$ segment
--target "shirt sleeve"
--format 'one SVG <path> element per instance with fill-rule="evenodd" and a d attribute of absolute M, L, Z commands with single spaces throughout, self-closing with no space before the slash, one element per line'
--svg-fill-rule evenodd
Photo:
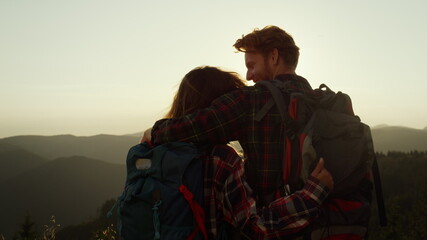
<path fill-rule="evenodd" d="M 313 177 L 310 177 L 302 190 L 296 192 L 288 196 L 277 199 L 268 206 L 258 210 L 258 214 L 263 225 L 269 231 L 269 234 L 276 235 L 278 234 L 269 230 L 279 230 L 283 234 L 289 234 L 301 230 L 311 223 L 319 214 L 320 206 L 328 196 L 329 190 L 325 185 L 321 184 L 319 180 Z"/>
<path fill-rule="evenodd" d="M 277 199 L 268 206 L 257 210 L 255 201 L 251 195 L 252 191 L 244 179 L 243 163 L 240 160 L 230 171 L 223 187 L 224 197 L 224 215 L 226 220 L 241 231 L 241 233 L 251 239 L 264 239 L 273 238 L 294 233 L 302 229 L 315 219 L 319 212 L 319 207 L 326 198 L 329 192 L 326 186 L 320 184 L 319 180 L 313 177 L 310 177 L 303 189 L 288 196 Z"/>
<path fill-rule="evenodd" d="M 210 107 L 198 111 L 192 114 L 187 115 L 181 118 L 171 119 L 163 119 L 156 122 L 152 129 L 152 141 L 155 145 L 167 142 L 179 141 L 199 143 L 222 144 L 236 139 L 245 134 L 242 130 L 243 118 L 244 118 L 246 109 L 250 106 L 247 102 L 248 98 L 240 88 L 222 96 L 213 101 Z"/>

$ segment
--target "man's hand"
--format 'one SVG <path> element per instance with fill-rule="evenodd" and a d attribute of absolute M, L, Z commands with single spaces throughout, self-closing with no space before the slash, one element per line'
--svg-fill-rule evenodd
<path fill-rule="evenodd" d="M 148 128 L 150 129 L 145 130 L 143 136 L 140 141 L 140 143 L 149 142 L 151 142 L 151 132 L 152 128 Z"/>
<path fill-rule="evenodd" d="M 317 165 L 313 171 L 311 175 L 316 178 L 320 180 L 321 183 L 325 185 L 331 190 L 333 189 L 334 185 L 334 183 L 332 175 L 328 172 L 326 168 L 324 168 L 324 161 L 321 157 Z"/>

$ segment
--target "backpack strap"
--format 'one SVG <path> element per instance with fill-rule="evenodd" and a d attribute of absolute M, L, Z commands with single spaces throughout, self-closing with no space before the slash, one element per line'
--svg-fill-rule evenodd
<path fill-rule="evenodd" d="M 280 90 L 273 82 L 277 83 L 276 79 L 271 81 L 260 81 L 258 84 L 265 86 L 270 92 L 272 96 L 274 101 L 270 100 L 266 105 L 269 109 L 268 110 L 264 109 L 263 112 L 264 116 L 268 111 L 272 106 L 274 102 L 275 103 L 279 112 L 281 116 L 282 120 L 286 121 L 285 120 L 287 116 L 287 106 L 284 99 L 283 94 Z M 262 119 L 263 116 L 258 116 Z"/>
<path fill-rule="evenodd" d="M 255 121 L 260 122 L 263 118 L 269 111 L 274 105 L 274 103 L 275 103 L 273 99 L 271 99 L 260 109 L 262 110 L 258 111 L 254 118 Z"/>
<path fill-rule="evenodd" d="M 374 159 L 374 161 L 372 167 L 372 173 L 374 181 L 375 191 L 379 217 L 380 225 L 382 226 L 386 226 L 387 224 L 387 220 L 384 202 L 383 192 L 382 187 L 378 164 L 377 159 L 375 154 Z"/>
<path fill-rule="evenodd" d="M 290 192 L 296 191 L 299 187 L 298 169 L 299 153 L 300 151 L 299 140 L 296 136 L 298 128 L 298 124 L 294 120 L 289 113 L 288 107 L 286 103 L 284 94 L 291 94 L 287 90 L 283 82 L 279 80 L 275 79 L 273 80 L 265 81 L 261 81 L 256 84 L 260 84 L 266 87 L 272 95 L 272 99 L 270 99 L 256 115 L 255 118 L 256 121 L 261 121 L 265 115 L 272 107 L 275 104 L 278 110 L 285 128 L 286 140 L 285 138 L 284 154 L 283 156 L 285 160 L 282 165 L 288 164 L 287 169 L 289 168 L 289 176 L 285 180 L 285 169 L 283 165 L 282 175 L 283 181 L 280 185 L 288 181 L 288 186 L 284 186 L 285 193 L 289 191 L 285 191 L 290 188 Z M 281 185 L 277 188 L 281 191 Z"/>
<path fill-rule="evenodd" d="M 160 207 L 163 201 L 159 200 L 158 201 L 157 200 L 152 208 L 153 212 L 153 217 L 154 235 L 154 240 L 160 240 L 160 230 L 161 226 L 160 219 Z"/>
<path fill-rule="evenodd" d="M 179 190 L 183 195 L 189 204 L 194 216 L 196 223 L 196 227 L 189 237 L 188 236 L 187 240 L 193 240 L 198 231 L 201 231 L 203 235 L 206 240 L 208 239 L 207 234 L 207 233 L 204 222 L 205 220 L 205 213 L 202 207 L 194 200 L 194 196 L 185 185 L 180 185 Z"/>
<path fill-rule="evenodd" d="M 257 83 L 266 87 L 272 95 L 272 99 L 267 102 L 260 111 L 256 114 L 254 119 L 260 122 L 265 115 L 272 107 L 275 103 L 283 122 L 285 123 L 286 129 L 286 134 L 289 138 L 294 139 L 297 128 L 297 124 L 291 117 L 289 114 L 287 105 L 284 96 L 284 94 L 286 91 L 284 84 L 280 80 L 274 79 L 275 80 L 261 81 Z"/>

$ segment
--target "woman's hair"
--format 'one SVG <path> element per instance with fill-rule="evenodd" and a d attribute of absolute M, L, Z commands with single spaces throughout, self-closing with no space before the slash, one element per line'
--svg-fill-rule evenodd
<path fill-rule="evenodd" d="M 214 99 L 228 92 L 244 86 L 246 85 L 236 72 L 229 72 L 223 71 L 215 67 L 205 66 L 199 67 L 192 70 L 185 75 L 181 82 L 178 90 L 175 96 L 171 107 L 166 117 L 169 118 L 177 118 L 195 112 L 195 111 L 209 106 Z"/>
<path fill-rule="evenodd" d="M 299 56 L 299 47 L 296 45 L 292 36 L 280 28 L 276 26 L 267 26 L 262 29 L 256 29 L 252 32 L 246 35 L 243 35 L 242 38 L 238 39 L 233 46 L 235 47 L 237 51 L 244 52 L 259 52 L 265 56 L 271 52 L 272 50 L 277 49 L 284 62 L 286 65 L 295 69 L 297 65 Z"/>

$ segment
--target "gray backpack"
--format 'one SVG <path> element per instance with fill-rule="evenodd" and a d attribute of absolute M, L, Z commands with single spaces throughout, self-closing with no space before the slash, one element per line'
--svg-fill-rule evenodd
<path fill-rule="evenodd" d="M 362 227 L 356 231 L 358 235 L 364 236 L 369 222 L 370 208 L 374 183 L 376 191 L 381 225 L 386 225 L 386 219 L 379 173 L 371 134 L 369 126 L 361 122 L 360 118 L 354 114 L 350 97 L 342 92 L 335 93 L 324 84 L 308 93 L 297 92 L 288 87 L 286 82 L 279 80 L 273 80 L 256 83 L 264 86 L 270 91 L 272 98 L 259 110 L 254 119 L 259 122 L 275 105 L 280 113 L 286 137 L 283 156 L 286 166 L 290 166 L 290 175 L 287 183 L 277 187 L 283 196 L 301 189 L 322 156 L 325 161 L 325 168 L 332 174 L 334 181 L 334 188 L 326 202 L 322 207 L 322 215 L 317 223 L 322 232 L 322 237 L 335 234 L 332 229 L 344 228 L 342 234 L 350 233 L 354 234 L 354 230 L 344 229 L 350 226 L 352 228 L 357 225 Z"/>

